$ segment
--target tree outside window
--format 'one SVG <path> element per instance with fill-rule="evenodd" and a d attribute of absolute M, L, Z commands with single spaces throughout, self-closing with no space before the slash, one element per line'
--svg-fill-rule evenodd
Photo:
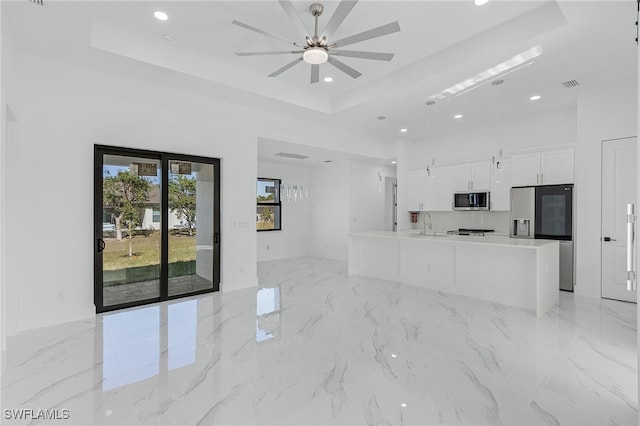
<path fill-rule="evenodd" d="M 281 180 L 272 178 L 258 178 L 257 183 L 257 199 L 256 222 L 256 229 L 259 231 L 281 230 L 281 211 L 280 188 Z"/>

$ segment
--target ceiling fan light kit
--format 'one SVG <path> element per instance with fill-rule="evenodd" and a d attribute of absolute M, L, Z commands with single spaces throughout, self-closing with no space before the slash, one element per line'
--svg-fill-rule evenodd
<path fill-rule="evenodd" d="M 329 55 L 326 49 L 319 47 L 310 47 L 304 50 L 303 59 L 306 63 L 314 65 L 321 64 L 327 62 Z"/>
<path fill-rule="evenodd" d="M 314 3 L 308 8 L 314 19 L 314 36 L 308 35 L 305 27 L 290 0 L 278 0 L 279 4 L 305 38 L 304 44 L 289 40 L 285 37 L 265 31 L 247 24 L 234 20 L 232 23 L 243 28 L 289 43 L 299 49 L 291 51 L 245 52 L 237 52 L 237 56 L 251 56 L 288 54 L 303 55 L 268 75 L 274 78 L 302 61 L 311 65 L 311 84 L 319 82 L 319 64 L 328 63 L 355 79 L 363 74 L 343 62 L 335 58 L 335 56 L 351 57 L 363 59 L 389 61 L 393 58 L 394 54 L 377 52 L 336 50 L 337 48 L 383 36 L 400 31 L 400 27 L 397 21 L 329 43 L 328 40 L 343 21 L 356 4 L 358 0 L 342 0 L 329 20 L 321 37 L 318 33 L 318 19 L 324 11 L 324 6 L 319 3 Z"/>

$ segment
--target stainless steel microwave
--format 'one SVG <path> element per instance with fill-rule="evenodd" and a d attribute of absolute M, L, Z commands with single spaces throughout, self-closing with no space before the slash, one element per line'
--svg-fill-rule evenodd
<path fill-rule="evenodd" d="M 454 195 L 453 210 L 474 211 L 485 210 L 489 210 L 490 206 L 490 192 L 455 192 Z"/>

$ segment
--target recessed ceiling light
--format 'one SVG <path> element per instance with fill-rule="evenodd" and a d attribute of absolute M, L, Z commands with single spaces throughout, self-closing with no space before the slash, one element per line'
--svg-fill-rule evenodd
<path fill-rule="evenodd" d="M 530 97 L 531 102 L 532 101 L 536 101 L 542 98 L 541 97 L 540 95 L 534 95 Z"/>
<path fill-rule="evenodd" d="M 161 21 L 165 21 L 168 20 L 168 16 L 165 12 L 161 11 L 155 11 L 154 13 L 154 17 L 159 20 Z"/>
<path fill-rule="evenodd" d="M 400 129 L 400 132 L 406 133 L 408 130 L 407 128 L 404 128 Z"/>
<path fill-rule="evenodd" d="M 324 80 L 324 82 L 332 82 L 333 80 L 333 78 L 331 77 L 325 77 Z"/>
<path fill-rule="evenodd" d="M 404 403 L 399 404 L 401 405 L 401 407 L 405 408 L 408 406 L 406 405 L 408 404 Z"/>
<path fill-rule="evenodd" d="M 395 161 L 391 161 L 391 164 L 397 164 L 397 161 L 393 160 Z M 390 355 L 394 358 L 397 356 L 394 354 Z"/>
<path fill-rule="evenodd" d="M 392 359 L 393 358 L 395 358 L 398 356 L 395 354 L 391 354 Z M 391 162 L 395 164 L 396 162 L 395 161 Z"/>
<path fill-rule="evenodd" d="M 459 119 L 463 118 L 463 115 L 462 114 L 458 114 L 454 116 L 455 119 Z"/>
<path fill-rule="evenodd" d="M 485 4 L 490 0 L 474 0 L 475 5 L 480 6 Z"/>

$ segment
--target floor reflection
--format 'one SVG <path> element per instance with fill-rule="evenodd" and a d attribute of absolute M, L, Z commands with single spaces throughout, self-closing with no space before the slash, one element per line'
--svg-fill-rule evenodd
<path fill-rule="evenodd" d="M 262 342 L 279 337 L 280 333 L 281 319 L 281 302 L 280 287 L 273 287 L 271 288 L 262 288 L 258 289 L 256 299 L 256 342 Z"/>
<path fill-rule="evenodd" d="M 106 314 L 102 318 L 103 333 L 102 338 L 103 392 L 126 385 L 142 381 L 159 374 L 161 370 L 174 370 L 195 363 L 196 359 L 197 337 L 198 300 L 194 299 L 175 303 L 158 305 Z"/>

